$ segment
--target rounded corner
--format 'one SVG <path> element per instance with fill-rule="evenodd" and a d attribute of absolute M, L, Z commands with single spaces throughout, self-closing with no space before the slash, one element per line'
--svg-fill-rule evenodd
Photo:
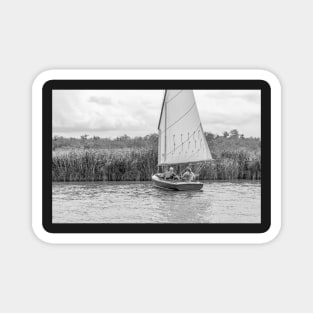
<path fill-rule="evenodd" d="M 33 80 L 32 84 L 32 88 L 33 90 L 39 88 L 44 88 L 44 86 L 52 80 L 54 76 L 55 70 L 52 70 L 48 69 L 50 70 L 45 70 L 41 72 L 37 75 L 36 76 Z"/>
<path fill-rule="evenodd" d="M 52 234 L 43 224 L 41 225 L 37 225 L 33 223 L 32 226 L 32 231 L 36 238 L 40 240 L 40 241 L 44 243 L 53 244 L 53 242 L 50 238 Z"/>
<path fill-rule="evenodd" d="M 260 69 L 258 71 L 260 75 L 261 80 L 263 80 L 270 88 L 274 87 L 275 88 L 279 88 L 277 89 L 281 90 L 281 85 L 280 80 L 277 75 L 273 72 L 269 70 L 265 69 Z"/>
<path fill-rule="evenodd" d="M 279 235 L 281 231 L 281 223 L 275 225 L 271 225 L 271 223 L 267 228 L 261 235 L 262 238 L 260 242 L 262 244 L 266 244 L 271 242 L 275 240 Z"/>

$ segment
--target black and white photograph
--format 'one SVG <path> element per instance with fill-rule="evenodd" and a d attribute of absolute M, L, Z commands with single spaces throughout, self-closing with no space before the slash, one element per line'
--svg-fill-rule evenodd
<path fill-rule="evenodd" d="M 151 223 L 155 224 L 174 223 L 201 223 L 214 224 L 223 223 L 238 224 L 261 223 L 261 90 L 175 90 L 171 89 L 161 90 L 69 90 L 52 90 L 52 223 Z"/>
<path fill-rule="evenodd" d="M 313 272 L 312 182 L 313 170 L 309 165 L 313 153 L 311 127 L 313 114 L 312 95 L 313 45 L 311 41 L 313 25 L 313 2 L 309 1 L 149 1 L 28 1 L 1 1 L 1 124 L 1 230 L 0 313 L 194 313 L 268 313 L 313 312 L 312 290 Z"/>

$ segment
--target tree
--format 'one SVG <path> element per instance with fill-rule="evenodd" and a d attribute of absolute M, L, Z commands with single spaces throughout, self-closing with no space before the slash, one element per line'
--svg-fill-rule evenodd
<path fill-rule="evenodd" d="M 81 136 L 81 140 L 83 140 L 84 141 L 85 139 L 86 141 L 89 135 L 86 134 Z"/>
<path fill-rule="evenodd" d="M 215 136 L 214 134 L 207 132 L 204 133 L 204 134 L 207 141 L 208 142 L 210 142 L 214 140 Z"/>
<path fill-rule="evenodd" d="M 223 131 L 223 136 L 224 138 L 228 138 L 229 134 L 226 130 L 224 133 Z"/>
<path fill-rule="evenodd" d="M 238 130 L 234 129 L 235 130 L 231 130 L 230 133 L 230 138 L 238 139 L 239 138 L 239 134 Z"/>
<path fill-rule="evenodd" d="M 81 144 L 82 145 L 84 149 L 89 149 L 91 147 L 89 143 L 88 144 L 88 139 L 89 135 L 85 134 L 86 135 L 82 135 L 80 140 Z"/>

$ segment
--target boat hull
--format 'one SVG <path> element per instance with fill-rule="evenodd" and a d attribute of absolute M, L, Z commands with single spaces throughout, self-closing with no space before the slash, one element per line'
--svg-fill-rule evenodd
<path fill-rule="evenodd" d="M 201 190 L 203 186 L 203 183 L 199 182 L 189 182 L 170 180 L 165 180 L 160 178 L 156 175 L 152 175 L 152 182 L 153 180 L 155 186 L 159 188 L 164 189 L 176 191 L 180 191 L 197 190 Z"/>

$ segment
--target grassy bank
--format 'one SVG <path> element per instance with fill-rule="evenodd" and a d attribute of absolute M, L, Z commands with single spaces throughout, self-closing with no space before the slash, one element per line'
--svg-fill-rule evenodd
<path fill-rule="evenodd" d="M 52 160 L 52 180 L 55 181 L 142 181 L 151 179 L 151 175 L 155 170 L 157 162 L 157 153 L 152 150 L 129 150 L 125 151 L 107 150 L 70 150 L 66 151 L 54 152 Z"/>
<path fill-rule="evenodd" d="M 151 175 L 157 172 L 157 151 L 154 149 L 118 149 L 110 150 L 102 149 L 98 150 L 90 149 L 81 150 L 81 149 L 72 150 L 54 151 L 52 159 L 52 177 L 53 181 L 140 181 L 151 180 Z M 200 179 L 224 180 L 237 179 L 261 179 L 261 162 L 260 158 L 246 151 L 241 150 L 232 152 L 223 151 L 218 158 L 204 166 L 200 173 Z M 178 171 L 178 167 L 174 170 Z"/>
<path fill-rule="evenodd" d="M 118 137 L 113 139 L 108 138 L 90 137 L 85 135 L 80 138 L 67 138 L 55 136 L 52 141 L 52 148 L 53 152 L 52 163 L 52 177 L 53 181 L 140 181 L 151 180 L 151 175 L 157 172 L 157 160 L 158 134 L 152 134 L 142 137 L 131 138 L 127 136 Z M 200 179 L 220 180 L 241 179 L 261 179 L 261 141 L 257 138 L 246 138 L 239 134 L 237 130 L 234 130 L 229 133 L 225 132 L 222 136 L 205 133 L 206 139 L 210 148 L 214 161 L 210 162 L 203 167 L 200 173 Z M 175 168 L 175 172 L 179 173 L 179 168 Z"/>

